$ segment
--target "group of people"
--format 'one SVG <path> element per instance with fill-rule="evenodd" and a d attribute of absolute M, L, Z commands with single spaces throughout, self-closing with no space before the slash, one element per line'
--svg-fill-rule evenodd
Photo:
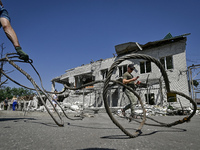
<path fill-rule="evenodd" d="M 17 103 L 18 105 L 17 101 L 17 97 L 15 96 L 14 95 L 11 102 L 12 104 L 12 110 L 15 111 L 16 109 Z M 6 99 L 4 101 L 4 110 L 7 110 L 8 108 L 9 103 L 7 102 L 9 101 L 7 96 Z"/>
<path fill-rule="evenodd" d="M 16 109 L 16 107 L 18 103 L 17 97 L 15 96 L 14 95 L 11 101 L 12 105 L 12 110 L 15 111 Z M 52 96 L 52 102 L 55 107 L 57 106 L 58 97 L 56 93 L 57 93 L 57 90 L 55 90 L 55 92 Z M 8 108 L 9 102 L 8 104 L 9 100 L 7 96 L 6 99 L 4 101 L 4 110 L 7 110 Z"/>

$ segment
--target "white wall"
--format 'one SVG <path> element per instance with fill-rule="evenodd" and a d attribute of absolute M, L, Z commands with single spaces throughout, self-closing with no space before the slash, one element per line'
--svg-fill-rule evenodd
<path fill-rule="evenodd" d="M 185 51 L 186 39 L 177 42 L 149 49 L 142 51 L 140 51 L 137 53 L 149 55 L 159 60 L 162 57 L 173 55 L 173 62 L 174 68 L 170 70 L 166 70 L 170 83 L 170 89 L 176 91 L 186 93 L 184 94 L 189 95 L 187 76 L 186 56 Z M 67 71 L 63 76 L 62 74 L 61 80 L 64 79 L 68 78 L 70 83 L 75 83 L 74 78 L 74 76 L 79 75 L 86 73 L 92 72 L 92 75 L 95 76 L 95 80 L 102 80 L 101 70 L 107 69 L 108 67 L 108 70 L 113 63 L 113 62 L 119 58 L 117 57 L 112 57 L 114 58 L 109 58 L 104 60 L 98 61 L 97 61 L 93 63 L 78 67 L 72 69 Z M 136 68 L 133 72 L 134 77 L 135 76 L 140 76 L 139 80 L 146 81 L 147 76 L 149 75 L 149 80 L 151 79 L 160 78 L 161 74 L 159 69 L 153 62 L 152 65 L 152 71 L 149 73 L 144 74 L 140 74 L 140 69 L 139 62 L 143 60 L 127 60 L 123 62 L 118 66 L 134 63 Z M 187 106 L 185 107 L 189 106 L 189 101 L 186 100 L 180 97 L 182 105 Z M 112 79 L 117 79 L 119 73 L 117 69 L 116 69 L 113 74 Z M 157 97 L 154 99 L 158 99 L 158 97 L 160 97 L 159 91 L 154 90 L 153 92 L 154 92 Z M 163 83 L 163 92 L 165 91 L 164 89 L 165 85 Z M 166 101 L 166 97 L 165 95 L 165 99 Z M 144 95 L 143 98 L 144 100 Z M 178 103 L 173 103 L 176 104 Z"/>

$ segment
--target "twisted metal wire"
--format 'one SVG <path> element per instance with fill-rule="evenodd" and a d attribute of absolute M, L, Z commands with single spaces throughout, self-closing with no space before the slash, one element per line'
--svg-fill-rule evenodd
<path fill-rule="evenodd" d="M 94 81 L 77 88 L 71 87 L 64 85 L 64 90 L 56 94 L 62 93 L 66 91 L 66 89 L 71 90 L 76 90 L 81 89 L 87 86 L 92 85 L 99 83 L 104 83 L 103 94 L 104 105 L 107 113 L 114 124 L 122 130 L 125 134 L 131 138 L 137 137 L 140 133 L 141 135 L 141 130 L 144 124 L 147 125 L 159 126 L 164 127 L 169 127 L 184 123 L 185 122 L 189 122 L 196 112 L 197 108 L 197 106 L 193 99 L 183 93 L 170 90 L 169 80 L 166 72 L 162 65 L 159 61 L 152 57 L 147 55 L 141 54 L 130 54 L 132 55 L 127 55 L 120 58 L 113 63 L 109 70 L 105 81 L 101 80 Z M 146 116 L 146 111 L 140 96 L 136 93 L 133 89 L 119 81 L 111 80 L 111 75 L 112 77 L 113 72 L 120 63 L 128 59 L 143 59 L 155 63 L 160 70 L 164 80 L 167 93 L 172 93 L 177 94 L 188 99 L 193 106 L 193 112 L 188 116 L 180 120 L 170 123 L 163 123 Z M 107 100 L 107 92 L 110 86 L 109 82 L 113 82 L 125 87 L 133 93 L 138 99 L 141 105 L 143 112 L 143 120 L 141 121 L 139 126 L 135 133 L 133 133 L 133 134 L 129 132 L 120 124 L 118 122 L 113 116 L 110 110 Z M 33 85 L 35 89 L 31 90 L 36 90 L 41 100 L 47 111 L 54 121 L 58 126 L 64 126 L 62 119 L 52 103 L 50 99 L 50 96 L 46 93 L 55 93 L 53 92 L 49 92 L 44 89 L 40 75 L 32 64 L 31 60 L 29 62 L 38 75 L 42 86 L 43 90 L 38 86 L 28 73 L 27 73 L 14 63 L 14 61 L 21 62 L 23 61 L 15 60 L 11 60 L 11 58 L 15 58 L 17 56 L 13 56 L 9 57 L 7 55 L 12 55 L 16 53 L 12 53 L 6 55 L 6 58 L 0 59 L 0 61 L 7 61 L 23 74 L 27 77 L 28 81 L 29 79 Z M 51 113 L 42 98 L 40 94 L 41 91 L 48 99 L 51 105 L 53 106 L 57 113 L 61 121 L 61 123 L 58 122 Z M 154 121 L 160 125 L 158 125 L 145 123 L 146 119 L 146 118 L 150 119 Z M 9 79 L 17 84 L 26 88 L 29 88 L 27 87 L 22 85 L 12 79 L 8 76 L 1 70 L 2 73 Z M 60 107 L 64 114 L 68 119 L 75 120 L 80 120 L 78 119 L 73 119 L 68 117 L 58 102 L 58 106 Z"/>
<path fill-rule="evenodd" d="M 18 60 L 10 60 L 14 62 L 28 63 L 30 64 L 38 76 L 41 84 L 42 89 L 47 93 L 54 94 L 56 93 L 53 92 L 47 91 L 44 89 L 42 80 L 40 75 L 33 65 L 32 64 L 32 63 L 33 62 L 30 58 L 28 62 L 26 62 Z M 10 77 L 2 70 L 0 68 L 1 73 L 7 78 L 16 84 L 22 87 L 32 90 L 36 91 L 36 89 L 34 88 L 32 88 L 25 86 L 14 80 Z M 8 58 L 10 59 L 19 57 L 17 56 L 13 56 L 9 57 L 7 56 L 7 58 L 6 57 L 1 59 L 0 58 L 0 62 L 3 61 L 9 61 L 6 59 Z M 64 87 L 65 88 L 61 91 L 60 91 L 55 94 L 60 94 L 64 93 L 67 89 Z M 6 55 L 11 55 L 15 54 L 17 53 L 11 53 L 9 54 Z"/>
<path fill-rule="evenodd" d="M 11 54 L 7 54 L 5 59 L 4 60 L 3 58 L 4 62 L 6 58 L 6 62 L 7 61 L 23 74 L 27 77 L 27 79 L 31 81 L 32 85 L 36 88 L 33 88 L 35 89 L 27 87 L 23 85 L 22 85 L 11 78 L 7 75 L 1 70 L 1 73 L 6 77 L 15 83 L 23 87 L 31 90 L 35 90 L 38 94 L 42 102 L 46 109 L 49 114 L 53 119 L 58 126 L 63 126 L 65 124 L 61 123 L 64 124 L 62 125 L 56 121 L 55 117 L 50 113 L 50 111 L 46 105 L 39 92 L 42 92 L 47 98 L 47 99 L 50 103 L 56 112 L 62 122 L 63 122 L 60 115 L 50 99 L 51 99 L 50 95 L 47 93 L 55 94 L 54 92 L 50 92 L 45 90 L 42 83 L 42 80 L 38 72 L 32 64 L 32 60 L 26 63 L 29 63 L 35 71 L 37 74 L 40 80 L 42 88 L 43 88 L 43 90 L 38 86 L 28 73 L 23 70 L 17 65 L 13 62 L 15 61 L 16 62 L 21 62 L 23 61 L 15 60 L 11 60 L 11 58 L 14 58 L 18 56 L 7 57 L 9 56 L 7 55 L 12 55 L 16 53 L 9 53 Z M 67 118 L 71 120 L 81 120 L 83 119 L 82 115 L 80 118 L 72 118 L 67 115 L 64 110 L 59 103 L 58 101 L 57 104 L 60 109 L 61 109 L 66 118 Z M 66 88 L 64 88 L 61 92 L 57 92 L 56 94 L 60 94 L 66 91 Z"/>
<path fill-rule="evenodd" d="M 192 102 L 193 107 L 193 111 L 189 116 L 185 117 L 181 120 L 180 120 L 170 123 L 167 124 L 156 121 L 160 124 L 156 126 L 162 126 L 169 127 L 184 123 L 184 122 L 188 122 L 193 117 L 196 112 L 197 108 L 197 106 L 193 99 L 183 93 L 170 90 L 169 80 L 166 72 L 164 68 L 160 62 L 156 59 L 150 56 L 142 54 L 131 54 L 129 55 L 128 55 L 121 57 L 113 63 L 108 72 L 105 82 L 104 81 L 103 98 L 106 110 L 110 118 L 116 126 L 117 126 L 128 136 L 132 138 L 133 138 L 139 135 L 141 133 L 139 132 L 145 123 L 146 119 L 146 111 L 140 97 L 136 92 L 129 88 L 128 89 L 132 92 L 133 92 L 140 102 L 141 106 L 143 110 L 143 118 L 142 122 L 138 122 L 140 123 L 140 125 L 137 131 L 133 134 L 132 134 L 129 132 L 124 128 L 121 125 L 113 116 L 109 108 L 109 106 L 107 102 L 107 93 L 109 86 L 109 82 L 111 81 L 111 77 L 113 73 L 113 72 L 120 63 L 128 59 L 143 59 L 154 63 L 159 68 L 164 80 L 167 93 L 172 93 L 177 94 L 184 97 L 190 101 L 191 104 Z M 125 86 L 124 84 L 123 86 Z M 150 118 L 149 116 L 148 118 Z M 150 125 L 149 123 L 148 125 Z"/>
<path fill-rule="evenodd" d="M 13 55 L 13 53 L 9 54 L 5 54 L 7 55 L 5 56 L 9 63 L 10 64 L 18 70 L 27 77 L 28 80 L 30 80 L 35 89 L 39 96 L 43 104 L 47 111 L 54 121 L 58 126 L 64 126 L 64 124 L 62 118 L 55 107 L 51 101 L 49 97 L 50 96 L 46 94 L 48 93 L 46 93 L 37 85 L 33 79 L 28 73 L 23 70 L 10 59 L 9 59 L 8 55 Z M 50 111 L 49 109 L 46 105 L 40 93 L 41 92 L 46 96 L 50 103 L 52 105 L 60 120 L 60 121 L 59 123 Z"/>

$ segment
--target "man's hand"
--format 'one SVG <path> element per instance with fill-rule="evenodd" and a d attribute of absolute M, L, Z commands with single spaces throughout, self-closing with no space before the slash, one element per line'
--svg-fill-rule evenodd
<path fill-rule="evenodd" d="M 136 81 L 139 77 L 138 75 L 137 77 L 127 80 L 128 79 L 123 79 L 123 84 L 127 84 L 133 81 Z"/>
<path fill-rule="evenodd" d="M 142 81 L 137 81 L 136 85 L 137 84 L 138 86 L 141 82 Z"/>
<path fill-rule="evenodd" d="M 131 79 L 132 81 L 136 81 L 139 77 L 139 76 L 136 77 Z"/>

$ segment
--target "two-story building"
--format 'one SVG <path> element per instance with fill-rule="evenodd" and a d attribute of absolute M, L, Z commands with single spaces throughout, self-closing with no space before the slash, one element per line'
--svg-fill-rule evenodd
<path fill-rule="evenodd" d="M 172 37 L 170 32 L 164 39 L 143 44 L 139 44 L 139 48 L 136 42 L 132 42 L 126 43 L 114 46 L 117 54 L 118 55 L 107 59 L 103 59 L 84 65 L 68 70 L 62 75 L 53 79 L 52 80 L 53 89 L 55 89 L 55 82 L 63 84 L 70 84 L 71 87 L 79 87 L 87 83 L 98 80 L 105 80 L 107 74 L 110 67 L 114 61 L 118 59 L 122 56 L 133 53 L 139 54 L 143 54 L 151 56 L 155 58 L 161 62 L 166 70 L 170 82 L 170 86 L 171 90 L 178 91 L 189 95 L 188 79 L 187 75 L 186 54 L 186 43 L 188 34 Z M 145 104 L 155 105 L 159 105 L 161 106 L 169 104 L 169 100 L 170 102 L 178 107 L 189 107 L 190 105 L 189 101 L 179 96 L 171 99 L 172 100 L 167 99 L 164 81 L 160 71 L 155 64 L 149 61 L 142 60 L 138 59 L 132 60 L 126 60 L 121 63 L 114 72 L 111 79 L 118 80 L 127 70 L 127 65 L 132 63 L 135 65 L 135 69 L 132 74 L 135 76 L 140 76 L 139 80 L 143 83 L 141 87 L 136 89 Z M 71 91 L 63 95 L 68 95 L 64 98 L 64 102 L 83 101 L 84 107 L 88 107 L 92 106 L 99 107 L 103 107 L 102 90 L 103 92 L 103 83 L 98 83 L 80 90 L 76 91 Z M 110 103 L 110 107 L 123 107 L 127 103 L 127 99 L 124 93 L 123 94 L 122 86 L 114 85 L 110 90 L 108 95 Z"/>

